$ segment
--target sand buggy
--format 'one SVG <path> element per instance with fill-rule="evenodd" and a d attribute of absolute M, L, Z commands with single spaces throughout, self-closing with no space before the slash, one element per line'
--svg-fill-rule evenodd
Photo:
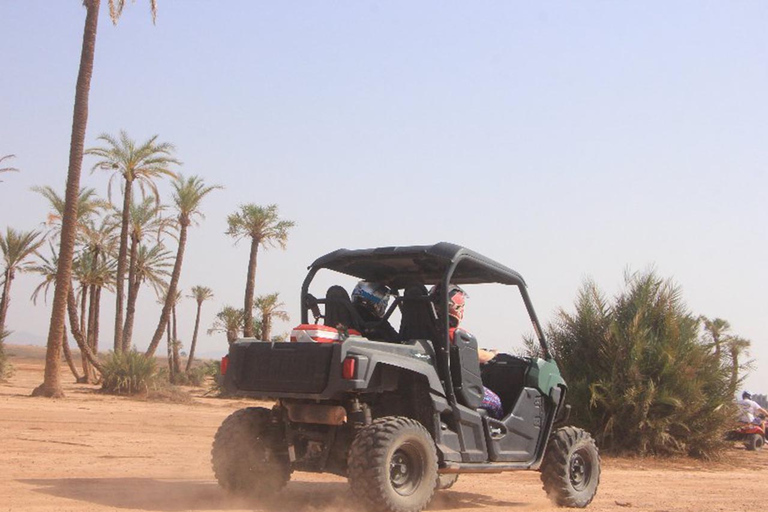
<path fill-rule="evenodd" d="M 310 266 L 301 293 L 301 325 L 293 332 L 294 343 L 277 343 L 244 338 L 234 343 L 222 363 L 223 385 L 233 395 L 276 400 L 273 408 L 251 407 L 236 411 L 221 424 L 212 447 L 212 466 L 219 484 L 229 491 L 257 497 L 272 494 L 286 485 L 293 471 L 328 472 L 347 477 L 353 492 L 369 511 L 415 512 L 427 507 L 436 490 L 450 487 L 460 474 L 539 469 L 545 492 L 560 506 L 586 507 L 596 494 L 600 476 L 600 459 L 594 441 L 586 431 L 565 425 L 570 407 L 564 404 L 567 388 L 550 353 L 521 275 L 491 259 L 454 244 L 440 243 L 432 246 L 390 247 L 362 250 L 338 250 L 321 257 Z M 478 360 L 477 341 L 471 334 L 450 340 L 447 299 L 437 300 L 427 293 L 427 286 L 437 286 L 437 296 L 446 297 L 449 285 L 492 283 L 517 287 L 540 344 L 540 359 L 501 355 L 481 370 Z M 323 297 L 310 294 L 310 284 L 320 270 L 329 270 L 359 279 L 384 283 L 397 295 L 381 321 L 388 321 L 396 309 L 401 320 L 397 342 L 381 342 L 364 337 L 376 328 L 358 315 L 343 287 L 331 286 Z M 489 386 L 502 398 L 503 419 L 492 419 L 481 406 L 484 385 Z"/>

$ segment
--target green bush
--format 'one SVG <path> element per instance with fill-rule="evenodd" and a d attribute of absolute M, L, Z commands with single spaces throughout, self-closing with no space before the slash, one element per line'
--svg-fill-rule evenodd
<path fill-rule="evenodd" d="M 131 395 L 148 393 L 155 383 L 158 372 L 156 359 L 146 357 L 134 349 L 120 353 L 110 352 L 104 362 L 102 378 L 102 390 L 110 393 Z"/>
<path fill-rule="evenodd" d="M 670 281 L 661 279 L 652 271 L 625 275 L 625 288 L 610 302 L 591 281 L 585 282 L 577 297 L 574 314 L 559 310 L 557 318 L 548 328 L 548 335 L 554 354 L 569 387 L 568 400 L 573 406 L 573 420 L 593 433 L 601 447 L 610 451 L 643 454 L 684 454 L 703 457 L 714 456 L 723 446 L 723 432 L 732 419 L 729 373 L 720 363 L 719 358 L 699 339 L 697 318 L 688 311 L 681 298 L 681 290 Z"/>
<path fill-rule="evenodd" d="M 226 396 L 225 390 L 221 384 L 222 379 L 221 372 L 221 360 L 206 361 L 203 367 L 205 370 L 207 376 L 211 377 L 211 379 L 208 391 L 205 395 L 212 395 L 218 397 L 222 397 Z"/>

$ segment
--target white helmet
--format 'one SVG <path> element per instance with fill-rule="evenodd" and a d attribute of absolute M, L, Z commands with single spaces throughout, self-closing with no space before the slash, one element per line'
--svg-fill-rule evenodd
<path fill-rule="evenodd" d="M 390 291 L 385 285 L 378 283 L 364 281 L 360 281 L 355 287 L 351 295 L 351 299 L 354 304 L 359 304 L 377 317 L 382 318 L 386 312 L 390 296 Z"/>

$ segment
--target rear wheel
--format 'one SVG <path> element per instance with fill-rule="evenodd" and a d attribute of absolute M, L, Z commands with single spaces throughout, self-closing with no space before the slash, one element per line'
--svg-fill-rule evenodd
<path fill-rule="evenodd" d="M 220 485 L 230 492 L 258 497 L 271 495 L 284 487 L 290 478 L 291 470 L 286 448 L 278 427 L 271 422 L 271 411 L 264 408 L 247 408 L 235 412 L 225 419 L 216 434 L 212 449 L 212 464 L 214 473 Z"/>
<path fill-rule="evenodd" d="M 593 439 L 586 431 L 573 427 L 565 427 L 558 430 L 551 436 L 541 468 L 541 478 L 544 489 L 550 499 L 560 506 L 584 508 L 591 502 L 597 492 L 600 476 L 600 460 L 598 451 Z"/>
<path fill-rule="evenodd" d="M 432 499 L 437 483 L 437 456 L 434 442 L 425 427 L 417 421 L 409 418 L 392 416 L 378 419 L 358 432 L 351 446 L 348 459 L 349 479 L 352 490 L 368 509 L 381 512 L 417 512 L 425 508 Z"/>
<path fill-rule="evenodd" d="M 746 449 L 750 451 L 754 451 L 762 448 L 765 443 L 765 440 L 762 435 L 756 433 L 750 435 L 746 441 L 745 444 Z"/>

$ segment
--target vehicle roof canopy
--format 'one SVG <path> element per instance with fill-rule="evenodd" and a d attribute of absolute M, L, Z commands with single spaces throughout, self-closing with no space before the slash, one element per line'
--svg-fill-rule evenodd
<path fill-rule="evenodd" d="M 525 286 L 525 282 L 520 274 L 499 263 L 471 250 L 452 243 L 441 242 L 430 246 L 386 247 L 356 250 L 339 249 L 317 259 L 309 268 L 317 270 L 326 268 L 364 280 L 383 283 L 394 289 L 400 289 L 415 283 L 434 285 L 442 281 L 448 268 L 456 261 L 460 261 L 450 281 L 459 285 L 466 284 L 496 283 Z"/>

